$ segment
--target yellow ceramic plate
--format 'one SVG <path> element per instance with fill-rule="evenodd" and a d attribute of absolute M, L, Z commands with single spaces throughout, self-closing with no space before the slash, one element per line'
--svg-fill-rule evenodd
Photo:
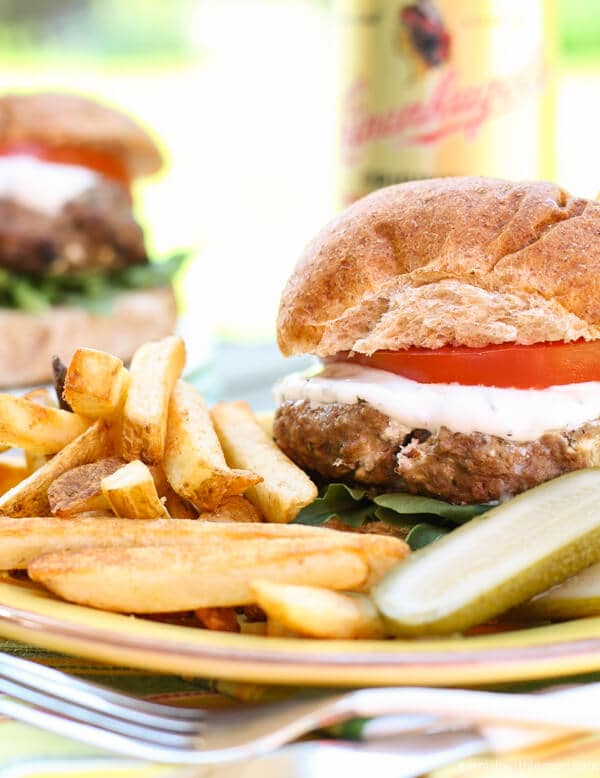
<path fill-rule="evenodd" d="M 6 580 L 0 584 L 0 635 L 44 648 L 91 659 L 157 671 L 203 677 L 276 684 L 343 686 L 395 684 L 430 685 L 481 684 L 561 676 L 600 670 L 600 618 L 583 619 L 567 623 L 475 637 L 414 641 L 347 641 L 286 639 L 224 633 L 148 621 L 100 611 L 59 601 L 41 590 Z"/>

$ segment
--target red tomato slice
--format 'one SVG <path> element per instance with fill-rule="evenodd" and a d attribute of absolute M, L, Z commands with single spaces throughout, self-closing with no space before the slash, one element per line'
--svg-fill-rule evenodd
<path fill-rule="evenodd" d="M 454 383 L 526 389 L 542 389 L 555 385 L 600 381 L 600 341 L 587 342 L 580 340 L 571 343 L 553 342 L 530 345 L 506 344 L 494 345 L 482 348 L 456 347 L 444 347 L 437 349 L 412 348 L 400 351 L 378 351 L 370 356 L 344 353 L 331 357 L 332 361 L 350 361 L 369 367 L 388 371 L 422 383 Z"/>
<path fill-rule="evenodd" d="M 106 152 L 74 146 L 67 146 L 49 147 L 34 143 L 20 143 L 14 144 L 0 145 L 0 156 L 26 155 L 50 162 L 83 166 L 118 182 L 128 189 L 130 185 L 130 177 L 124 164 L 116 157 Z"/>

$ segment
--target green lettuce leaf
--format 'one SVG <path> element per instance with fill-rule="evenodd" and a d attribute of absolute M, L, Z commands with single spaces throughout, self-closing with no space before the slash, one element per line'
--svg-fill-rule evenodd
<path fill-rule="evenodd" d="M 419 523 L 412 528 L 406 537 L 406 543 L 410 546 L 411 550 L 415 551 L 428 545 L 448 533 L 449 529 L 427 523 Z"/>
<path fill-rule="evenodd" d="M 391 510 L 398 514 L 407 514 L 412 515 L 419 514 L 436 516 L 446 519 L 454 524 L 461 524 L 490 509 L 493 504 L 456 505 L 437 499 L 402 493 L 389 493 L 374 497 L 374 501 L 377 505 Z"/>
<path fill-rule="evenodd" d="M 375 508 L 371 501 L 365 499 L 365 491 L 361 489 L 355 489 L 341 483 L 333 483 L 326 486 L 319 497 L 312 503 L 304 508 L 296 518 L 295 523 L 305 524 L 313 526 L 320 526 L 333 517 L 337 517 L 350 526 L 357 528 L 370 516 L 374 515 Z"/>
<path fill-rule="evenodd" d="M 16 273 L 0 267 L 0 306 L 24 311 L 30 313 L 41 313 L 54 305 L 71 305 L 85 308 L 99 314 L 110 313 L 115 295 L 128 290 L 162 287 L 168 285 L 187 259 L 189 253 L 180 253 L 161 261 L 155 261 L 142 265 L 131 266 L 115 271 L 88 270 L 69 274 L 41 274 L 33 276 Z"/>
<path fill-rule="evenodd" d="M 359 528 L 366 522 L 381 521 L 394 526 L 414 550 L 421 548 L 451 531 L 452 527 L 464 523 L 492 508 L 494 504 L 454 505 L 441 500 L 403 493 L 388 493 L 380 495 L 374 495 L 365 489 L 353 488 L 341 483 L 330 483 L 322 488 L 317 499 L 303 509 L 295 519 L 295 523 L 320 526 L 330 519 L 335 517 L 350 527 Z"/>

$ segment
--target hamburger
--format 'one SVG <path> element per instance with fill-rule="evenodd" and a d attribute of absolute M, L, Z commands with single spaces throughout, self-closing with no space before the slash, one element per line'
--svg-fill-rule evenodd
<path fill-rule="evenodd" d="M 150 264 L 141 229 L 132 212 L 131 184 L 137 177 L 157 172 L 163 163 L 160 152 L 150 136 L 126 115 L 88 99 L 66 94 L 43 93 L 23 95 L 8 95 L 0 98 L 0 386 L 13 386 L 48 381 L 51 377 L 51 357 L 56 354 L 67 360 L 79 345 L 105 350 L 127 360 L 141 343 L 172 333 L 177 311 L 169 278 L 179 262 Z"/>
<path fill-rule="evenodd" d="M 393 491 L 439 498 L 459 506 L 500 501 L 566 472 L 600 464 L 600 203 L 573 197 L 553 184 L 538 182 L 515 183 L 491 178 L 465 177 L 411 182 L 379 190 L 350 206 L 309 244 L 283 291 L 277 323 L 279 346 L 284 355 L 314 354 L 322 361 L 317 372 L 287 376 L 278 386 L 274 433 L 277 443 L 298 465 L 325 481 L 339 481 L 379 493 Z"/>

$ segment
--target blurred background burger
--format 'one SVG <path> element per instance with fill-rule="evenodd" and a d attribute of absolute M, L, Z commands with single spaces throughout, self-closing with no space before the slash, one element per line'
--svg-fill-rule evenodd
<path fill-rule="evenodd" d="M 176 309 L 170 278 L 179 262 L 149 263 L 142 230 L 132 212 L 131 184 L 135 178 L 156 172 L 162 165 L 161 153 L 149 135 L 130 118 L 97 102 L 69 94 L 39 93 L 27 95 L 11 95 L 0 98 L 0 385 L 11 386 L 46 381 L 51 377 L 51 357 L 56 354 L 66 361 L 80 345 L 111 351 L 127 361 L 140 343 L 170 334 L 175 327 Z"/>

